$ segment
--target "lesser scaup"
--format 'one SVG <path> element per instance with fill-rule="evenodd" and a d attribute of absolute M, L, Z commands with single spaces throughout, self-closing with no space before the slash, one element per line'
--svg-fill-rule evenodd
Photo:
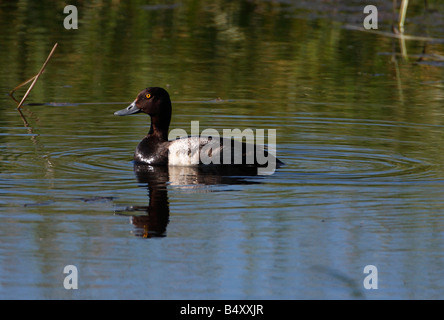
<path fill-rule="evenodd" d="M 114 115 L 123 116 L 142 112 L 148 114 L 151 118 L 151 126 L 147 135 L 139 144 L 136 149 L 134 156 L 134 161 L 150 165 L 182 165 L 207 164 L 201 158 L 203 153 L 214 159 L 220 158 L 213 163 L 228 165 L 246 165 L 258 167 L 266 167 L 268 164 L 259 163 L 256 156 L 259 149 L 262 154 L 261 156 L 274 163 L 276 167 L 282 165 L 283 163 L 265 150 L 257 147 L 250 144 L 237 142 L 237 150 L 234 149 L 234 140 L 225 138 L 215 139 L 211 136 L 207 137 L 201 136 L 189 136 L 174 140 L 168 141 L 168 133 L 172 111 L 171 101 L 168 93 L 165 89 L 158 87 L 149 87 L 140 92 L 135 100 L 126 108 L 115 112 Z M 239 158 L 234 158 L 238 153 L 240 144 L 242 147 L 241 152 L 242 162 L 239 164 Z M 227 161 L 223 157 L 224 151 L 231 161 Z M 254 153 L 253 162 L 251 160 L 250 153 Z M 227 146 L 230 146 L 229 151 Z"/>

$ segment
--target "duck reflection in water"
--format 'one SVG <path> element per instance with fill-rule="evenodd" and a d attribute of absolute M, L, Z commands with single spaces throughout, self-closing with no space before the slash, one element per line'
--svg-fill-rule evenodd
<path fill-rule="evenodd" d="M 147 187 L 149 201 L 147 206 L 129 206 L 121 210 L 116 210 L 115 214 L 130 216 L 131 222 L 135 227 L 134 234 L 139 237 L 147 238 L 158 237 L 165 237 L 170 214 L 168 195 L 168 187 L 182 187 L 186 186 L 194 189 L 206 186 L 213 185 L 256 184 L 260 183 L 261 176 L 257 176 L 257 168 L 214 166 L 151 166 L 146 164 L 134 163 L 134 171 L 138 181 L 143 188 Z M 253 180 L 247 179 L 256 176 Z"/>

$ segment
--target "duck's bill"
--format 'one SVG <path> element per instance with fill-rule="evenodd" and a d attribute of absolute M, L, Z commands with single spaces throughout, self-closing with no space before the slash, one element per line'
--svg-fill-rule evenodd
<path fill-rule="evenodd" d="M 123 116 L 128 115 L 135 114 L 141 111 L 136 105 L 135 101 L 133 101 L 129 106 L 124 109 L 120 110 L 115 112 L 114 115 L 119 116 Z"/>

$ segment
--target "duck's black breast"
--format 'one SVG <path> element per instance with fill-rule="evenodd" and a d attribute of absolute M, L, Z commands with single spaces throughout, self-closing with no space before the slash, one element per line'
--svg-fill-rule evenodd
<path fill-rule="evenodd" d="M 169 141 L 163 141 L 156 138 L 152 136 L 147 136 L 139 143 L 136 149 L 134 156 L 134 160 L 137 162 L 143 163 L 151 165 L 168 165 L 168 147 L 170 143 Z"/>

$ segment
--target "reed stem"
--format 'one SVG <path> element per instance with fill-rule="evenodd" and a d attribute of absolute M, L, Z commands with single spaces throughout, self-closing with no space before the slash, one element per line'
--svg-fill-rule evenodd
<path fill-rule="evenodd" d="M 407 10 L 408 4 L 408 0 L 402 0 L 400 8 L 399 25 L 399 30 L 402 34 L 404 31 L 404 24 Z"/>
<path fill-rule="evenodd" d="M 26 81 L 17 87 L 20 87 L 29 82 L 33 79 L 33 81 L 25 94 L 20 102 L 17 107 L 17 109 L 20 109 L 23 103 L 33 88 L 36 82 L 45 69 L 47 64 L 52 56 L 58 44 L 57 42 L 53 47 L 51 51 L 43 65 L 37 75 L 30 79 Z M 16 90 L 14 88 L 14 90 L 12 92 Z"/>

